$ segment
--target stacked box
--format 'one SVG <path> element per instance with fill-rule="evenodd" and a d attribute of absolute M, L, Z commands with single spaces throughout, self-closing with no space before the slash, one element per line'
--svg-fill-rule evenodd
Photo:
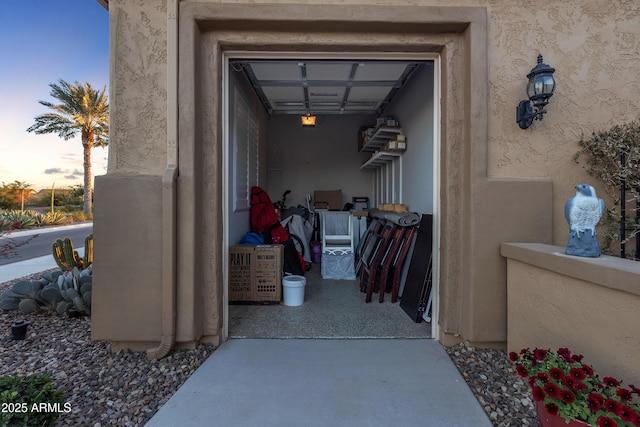
<path fill-rule="evenodd" d="M 229 254 L 229 302 L 254 302 L 265 303 L 272 302 L 276 303 L 281 301 L 282 293 L 283 245 L 235 245 L 230 247 Z"/>

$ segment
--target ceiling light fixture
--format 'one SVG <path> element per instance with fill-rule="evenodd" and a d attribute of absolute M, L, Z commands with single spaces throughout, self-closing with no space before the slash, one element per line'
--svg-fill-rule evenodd
<path fill-rule="evenodd" d="M 516 111 L 516 121 L 521 129 L 527 129 L 533 122 L 533 120 L 543 120 L 543 113 L 546 113 L 545 107 L 554 93 L 556 83 L 553 76 L 555 69 L 546 64 L 542 63 L 543 58 L 541 54 L 537 56 L 537 64 L 526 77 L 529 79 L 526 91 L 529 100 L 522 100 L 518 105 Z M 532 107 L 532 102 L 535 112 Z"/>
<path fill-rule="evenodd" d="M 307 114 L 301 116 L 301 123 L 303 127 L 315 127 L 316 123 L 316 116 L 314 115 Z"/>
<path fill-rule="evenodd" d="M 321 97 L 336 97 L 340 95 L 338 93 L 320 92 L 312 92 L 311 91 L 310 96 Z"/>
<path fill-rule="evenodd" d="M 329 101 L 314 101 L 316 102 L 311 102 L 311 105 L 315 107 L 336 107 L 340 106 L 340 103 L 339 102 Z"/>

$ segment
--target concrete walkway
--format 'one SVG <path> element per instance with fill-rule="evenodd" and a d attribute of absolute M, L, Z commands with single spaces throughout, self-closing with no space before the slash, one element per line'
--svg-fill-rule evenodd
<path fill-rule="evenodd" d="M 231 339 L 215 351 L 145 426 L 150 427 L 183 427 L 213 425 L 229 427 L 346 426 L 439 426 L 492 426 L 483 410 L 445 351 L 437 341 L 426 339 L 356 339 L 348 340 L 314 339 Z"/>

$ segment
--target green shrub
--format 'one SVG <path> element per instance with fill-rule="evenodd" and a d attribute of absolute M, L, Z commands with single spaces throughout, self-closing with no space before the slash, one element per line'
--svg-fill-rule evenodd
<path fill-rule="evenodd" d="M 71 217 L 73 222 L 83 222 L 88 220 L 87 215 L 82 211 L 75 211 L 71 212 Z"/>
<path fill-rule="evenodd" d="M 2 410 L 0 414 L 0 426 L 38 426 L 53 425 L 60 413 L 70 411 L 70 404 L 65 404 L 62 392 L 55 389 L 49 376 L 36 374 L 27 376 L 0 376 L 0 405 Z"/>
<path fill-rule="evenodd" d="M 589 137 L 583 136 L 579 142 L 581 149 L 575 156 L 576 161 L 580 160 L 581 155 L 585 155 L 584 165 L 588 173 L 602 182 L 606 193 L 612 202 L 611 206 L 607 207 L 603 217 L 605 228 L 603 235 L 604 245 L 603 250 L 604 254 L 615 255 L 620 251 L 621 244 L 627 244 L 634 238 L 640 238 L 640 228 L 637 223 L 640 212 L 640 121 L 634 121 L 616 125 L 605 131 L 595 132 Z M 621 199 L 621 189 L 624 185 L 626 193 L 625 215 L 623 219 L 620 207 Z M 625 236 L 620 236 L 620 225 L 623 220 L 629 233 Z M 640 259 L 640 254 L 635 254 L 636 259 Z"/>

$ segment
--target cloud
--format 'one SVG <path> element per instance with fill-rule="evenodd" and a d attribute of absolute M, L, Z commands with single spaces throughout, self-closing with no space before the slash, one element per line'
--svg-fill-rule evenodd
<path fill-rule="evenodd" d="M 61 155 L 60 158 L 61 160 L 68 161 L 76 162 L 80 160 L 79 155 L 71 154 L 67 153 L 66 155 Z"/>
<path fill-rule="evenodd" d="M 84 172 L 80 170 L 76 169 L 73 169 L 75 170 L 71 173 L 74 175 L 79 176 L 83 176 L 84 174 Z"/>
<path fill-rule="evenodd" d="M 45 169 L 44 173 L 50 175 L 54 174 L 58 174 L 69 173 L 69 170 L 64 170 L 60 168 L 47 168 L 49 169 Z"/>
<path fill-rule="evenodd" d="M 76 180 L 77 178 L 77 176 L 75 175 L 65 175 L 64 178 L 67 179 L 72 180 Z"/>

